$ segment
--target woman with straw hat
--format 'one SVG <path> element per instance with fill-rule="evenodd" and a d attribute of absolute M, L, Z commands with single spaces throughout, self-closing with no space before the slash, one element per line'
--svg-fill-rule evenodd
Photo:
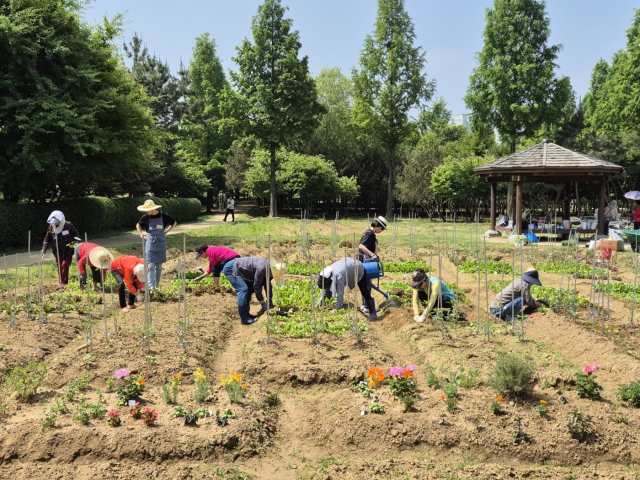
<path fill-rule="evenodd" d="M 382 233 L 387 228 L 388 224 L 387 220 L 383 216 L 378 216 L 373 221 L 368 229 L 366 229 L 361 238 L 359 243 L 357 260 L 364 263 L 366 261 L 378 261 L 378 243 L 376 235 Z M 368 315 L 370 312 L 368 303 L 368 299 L 362 296 L 362 302 L 361 311 Z M 371 290 L 368 286 L 369 297 L 371 298 Z"/>
<path fill-rule="evenodd" d="M 144 286 L 145 278 L 144 261 L 134 256 L 124 255 L 112 261 L 110 267 L 111 273 L 118 284 L 118 290 L 120 306 L 123 311 L 127 311 L 135 308 L 136 293 L 144 293 Z M 129 292 L 129 298 L 128 302 L 125 301 L 125 286 Z"/>
<path fill-rule="evenodd" d="M 85 289 L 87 278 L 87 265 L 91 268 L 93 286 L 95 291 L 99 291 L 98 285 L 102 286 L 103 281 L 106 277 L 106 272 L 110 264 L 114 259 L 113 255 L 106 249 L 94 243 L 84 242 L 79 244 L 75 247 L 74 254 L 77 263 L 79 284 L 81 289 Z"/>
<path fill-rule="evenodd" d="M 59 285 L 56 289 L 60 289 L 68 284 L 68 275 L 74 252 L 70 245 L 75 242 L 79 234 L 71 222 L 66 221 L 64 214 L 60 211 L 53 211 L 50 215 L 47 221 L 48 225 L 48 230 L 43 242 L 42 253 L 42 257 L 46 253 L 48 246 L 51 242 L 56 243 L 52 247 L 54 257 L 58 266 L 59 278 Z"/>
<path fill-rule="evenodd" d="M 255 293 L 257 299 L 261 304 L 263 312 L 267 310 L 267 303 L 262 293 L 263 288 L 267 292 L 267 282 L 269 282 L 269 305 L 271 305 L 271 298 L 273 291 L 270 285 L 271 278 L 275 278 L 276 282 L 280 286 L 284 284 L 284 276 L 286 273 L 286 265 L 283 263 L 276 263 L 272 258 L 267 280 L 267 262 L 265 259 L 256 257 L 242 257 L 230 261 L 226 263 L 222 271 L 233 287 L 237 296 L 238 311 L 242 324 L 249 325 L 255 322 L 257 315 L 250 315 L 250 304 L 252 293 Z"/>
<path fill-rule="evenodd" d="M 153 293 L 154 289 L 159 287 L 162 271 L 162 264 L 167 261 L 166 254 L 166 235 L 178 224 L 170 215 L 159 211 L 162 205 L 156 205 L 153 200 L 146 200 L 143 205 L 139 206 L 138 210 L 145 213 L 141 218 L 137 224 L 137 230 L 141 238 L 146 241 L 145 248 L 145 254 L 149 271 L 149 277 L 148 281 L 149 285 L 150 293 Z M 146 231 L 146 236 L 142 231 L 143 227 Z"/>

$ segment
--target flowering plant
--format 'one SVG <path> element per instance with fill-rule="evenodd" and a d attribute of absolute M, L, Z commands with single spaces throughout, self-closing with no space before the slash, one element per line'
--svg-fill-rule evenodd
<path fill-rule="evenodd" d="M 577 392 L 579 397 L 584 398 L 588 398 L 594 400 L 600 400 L 602 388 L 595 380 L 596 376 L 595 374 L 600 367 L 600 362 L 596 362 L 592 365 L 586 365 L 583 369 L 582 373 L 577 373 L 577 378 L 576 383 L 578 388 Z"/>
<path fill-rule="evenodd" d="M 178 403 L 178 399 L 179 389 L 181 382 L 181 374 L 177 373 L 172 375 L 171 379 L 168 385 L 165 383 L 163 383 L 161 392 L 164 400 L 167 404 L 174 405 Z"/>
<path fill-rule="evenodd" d="M 537 409 L 538 415 L 542 417 L 546 417 L 548 414 L 547 400 L 540 399 L 540 404 Z"/>
<path fill-rule="evenodd" d="M 246 393 L 247 385 L 242 382 L 242 377 L 234 372 L 230 372 L 228 377 L 221 373 L 221 384 L 225 389 L 228 395 L 229 399 L 231 403 L 239 403 L 241 399 L 245 397 Z"/>
<path fill-rule="evenodd" d="M 117 405 L 122 406 L 127 406 L 129 400 L 134 400 L 138 401 L 144 390 L 146 385 L 146 375 L 139 375 L 131 376 L 129 371 L 125 369 L 121 369 L 116 372 L 114 376 L 117 380 L 121 380 L 122 384 L 117 387 L 116 397 L 118 398 Z"/>
<path fill-rule="evenodd" d="M 209 382 L 205 374 L 200 370 L 202 369 L 198 368 L 193 373 L 195 385 L 194 396 L 195 399 L 200 402 L 205 402 L 209 395 Z"/>
<path fill-rule="evenodd" d="M 142 413 L 141 412 L 140 402 L 136 402 L 134 406 L 131 407 L 130 412 L 131 416 L 136 419 L 142 418 L 141 417 Z"/>
<path fill-rule="evenodd" d="M 501 414 L 503 412 L 502 407 L 503 401 L 503 397 L 501 396 L 497 396 L 494 401 L 490 404 L 490 407 L 494 414 L 497 415 Z"/>
<path fill-rule="evenodd" d="M 389 374 L 390 377 L 389 386 L 390 393 L 397 399 L 403 403 L 405 411 L 409 411 L 417 401 L 416 395 L 417 387 L 417 381 L 412 373 L 418 368 L 414 365 L 407 365 L 407 368 L 397 367 L 389 367 Z"/>
<path fill-rule="evenodd" d="M 150 426 L 155 425 L 155 423 L 158 417 L 158 413 L 157 413 L 152 409 L 147 407 L 143 413 L 141 415 L 142 420 L 145 425 Z"/>
<path fill-rule="evenodd" d="M 108 425 L 113 426 L 111 427 L 116 427 L 121 425 L 121 420 L 120 413 L 117 411 L 113 410 L 108 413 Z"/>
<path fill-rule="evenodd" d="M 379 384 L 384 381 L 384 374 L 383 370 L 375 367 L 370 367 L 367 376 L 367 385 L 372 388 L 377 386 Z"/>

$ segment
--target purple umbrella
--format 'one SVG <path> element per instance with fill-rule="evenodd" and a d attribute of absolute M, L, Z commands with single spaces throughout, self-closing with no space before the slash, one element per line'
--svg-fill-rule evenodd
<path fill-rule="evenodd" d="M 627 192 L 624 196 L 625 198 L 633 200 L 640 200 L 640 191 L 629 191 L 631 192 Z"/>

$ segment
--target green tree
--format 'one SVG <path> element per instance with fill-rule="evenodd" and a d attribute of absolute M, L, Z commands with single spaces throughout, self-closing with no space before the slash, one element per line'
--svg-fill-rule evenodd
<path fill-rule="evenodd" d="M 128 73 L 136 83 L 144 88 L 148 96 L 148 105 L 155 119 L 159 146 L 153 150 L 152 155 L 155 167 L 149 181 L 150 190 L 160 197 L 180 196 L 185 197 L 201 196 L 209 187 L 210 183 L 200 168 L 185 162 L 177 155 L 177 143 L 184 132 L 179 128 L 185 108 L 184 95 L 184 77 L 180 79 L 172 75 L 168 65 L 154 55 L 150 55 L 141 38 L 135 33 L 130 42 L 123 45 L 125 54 L 133 61 Z"/>
<path fill-rule="evenodd" d="M 292 20 L 284 18 L 285 9 L 279 0 L 268 0 L 260 6 L 252 22 L 253 44 L 247 38 L 237 49 L 238 54 L 234 59 L 238 66 L 238 72 L 229 73 L 239 93 L 239 98 L 228 95 L 228 109 L 236 117 L 241 119 L 247 134 L 255 136 L 270 150 L 270 217 L 277 216 L 276 188 L 277 150 L 281 145 L 286 146 L 291 144 L 297 139 L 310 134 L 318 124 L 319 116 L 324 110 L 317 100 L 315 81 L 309 76 L 308 57 L 298 58 L 301 47 L 298 31 L 292 31 Z"/>
<path fill-rule="evenodd" d="M 399 162 L 398 149 L 405 139 L 412 133 L 414 126 L 409 120 L 409 111 L 430 99 L 434 88 L 434 82 L 428 82 L 424 72 L 425 56 L 420 47 L 414 46 L 415 36 L 412 20 L 404 8 L 404 0 L 378 0 L 378 14 L 373 33 L 366 36 L 359 60 L 359 68 L 354 68 L 353 73 L 355 101 L 353 111 L 354 120 L 360 131 L 361 136 L 367 140 L 369 144 L 384 151 L 388 172 L 387 185 L 386 216 L 392 216 L 395 179 Z"/>
<path fill-rule="evenodd" d="M 418 127 L 420 134 L 424 135 L 428 132 L 432 132 L 438 135 L 442 135 L 447 126 L 451 123 L 452 117 L 452 112 L 446 108 L 447 104 L 443 97 L 439 97 L 431 106 L 422 110 L 418 122 Z"/>
<path fill-rule="evenodd" d="M 472 73 L 465 101 L 473 113 L 472 121 L 477 124 L 486 124 L 497 130 L 501 138 L 509 143 L 511 152 L 515 152 L 519 138 L 532 136 L 543 124 L 554 125 L 563 120 L 565 107 L 571 94 L 570 79 L 564 76 L 557 78 L 554 72 L 555 64 L 561 45 L 547 46 L 550 30 L 550 20 L 546 15 L 544 2 L 537 0 L 494 0 L 493 8 L 487 9 L 483 50 L 477 54 L 478 65 Z M 513 186 L 511 181 L 507 200 L 509 217 L 514 217 Z"/>
<path fill-rule="evenodd" d="M 49 188 L 56 190 L 63 196 L 74 197 L 91 193 L 111 194 L 138 191 L 145 188 L 146 180 L 153 170 L 148 152 L 156 146 L 154 121 L 146 105 L 147 99 L 143 90 L 130 79 L 120 60 L 115 42 L 122 30 L 121 16 L 92 28 L 81 19 L 83 2 L 72 0 L 0 0 L 0 133 L 0 187 L 5 198 L 17 201 L 22 196 L 43 201 Z"/>
<path fill-rule="evenodd" d="M 186 111 L 182 124 L 184 134 L 179 144 L 179 152 L 185 163 L 200 169 L 206 176 L 209 182 L 206 192 L 207 211 L 211 212 L 217 191 L 224 186 L 225 162 L 229 156 L 234 137 L 232 132 L 227 128 L 221 111 L 220 98 L 228 83 L 216 52 L 215 40 L 209 38 L 209 33 L 197 37 L 187 75 L 186 102 Z"/>

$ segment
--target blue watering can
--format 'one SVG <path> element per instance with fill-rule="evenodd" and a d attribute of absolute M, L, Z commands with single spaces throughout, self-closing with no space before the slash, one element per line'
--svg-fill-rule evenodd
<path fill-rule="evenodd" d="M 379 288 L 380 277 L 384 277 L 384 266 L 382 262 L 378 260 L 378 261 L 368 259 L 363 262 L 368 281 L 367 279 L 368 286 L 375 290 L 384 296 L 388 300 L 390 300 L 390 295 L 383 291 Z M 377 280 L 376 285 L 373 284 L 373 280 Z"/>

